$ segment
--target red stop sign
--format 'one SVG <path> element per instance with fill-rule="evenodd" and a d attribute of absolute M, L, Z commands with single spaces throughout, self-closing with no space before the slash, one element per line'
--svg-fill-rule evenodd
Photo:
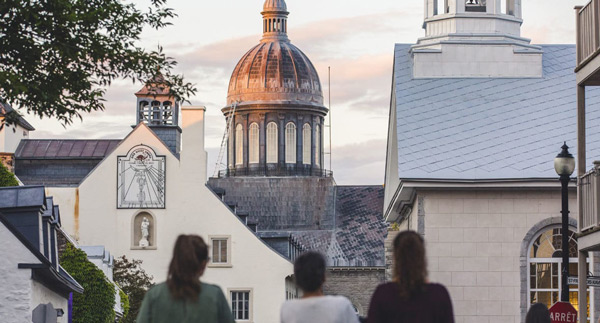
<path fill-rule="evenodd" d="M 550 309 L 550 316 L 552 320 L 552 323 L 577 323 L 577 312 L 571 304 L 567 302 L 556 302 Z"/>

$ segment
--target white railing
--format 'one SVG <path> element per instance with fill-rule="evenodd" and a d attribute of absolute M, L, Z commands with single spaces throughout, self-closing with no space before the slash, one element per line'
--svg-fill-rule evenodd
<path fill-rule="evenodd" d="M 577 64 L 578 69 L 581 65 L 585 65 L 587 61 L 596 55 L 600 48 L 600 35 L 599 28 L 600 6 L 600 0 L 592 0 L 587 4 L 579 9 L 578 8 L 577 15 Z"/>
<path fill-rule="evenodd" d="M 590 171 L 581 177 L 579 181 L 582 206 L 582 216 L 583 220 L 582 227 L 582 232 L 600 226 L 600 177 L 600 162 L 595 162 L 595 167 Z"/>

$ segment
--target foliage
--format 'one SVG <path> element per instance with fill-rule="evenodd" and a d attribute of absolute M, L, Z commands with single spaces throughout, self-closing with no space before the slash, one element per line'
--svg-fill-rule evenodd
<path fill-rule="evenodd" d="M 119 321 L 119 323 L 121 323 L 125 322 L 128 316 L 130 308 L 128 296 L 120 289 L 119 290 L 119 294 L 121 302 L 121 307 L 123 312 L 123 316 L 122 317 Z"/>
<path fill-rule="evenodd" d="M 84 290 L 83 294 L 74 293 L 73 298 L 73 323 L 105 323 L 114 322 L 115 287 L 106 277 L 103 272 L 87 259 L 86 253 L 70 244 L 68 244 L 60 259 L 61 266 L 78 282 L 83 286 Z"/>
<path fill-rule="evenodd" d="M 153 285 L 152 281 L 153 277 L 147 274 L 141 267 L 142 261 L 134 259 L 129 260 L 126 256 L 122 256 L 114 260 L 113 277 L 114 280 L 129 297 L 129 315 L 122 321 L 127 323 L 134 322 L 138 314 L 144 296 L 148 289 Z"/>
<path fill-rule="evenodd" d="M 399 224 L 395 222 L 393 223 L 389 226 L 389 231 L 399 231 L 400 229 Z"/>
<path fill-rule="evenodd" d="M 0 161 L 0 187 L 18 186 L 19 184 L 16 178 L 13 173 L 10 172 L 6 166 L 4 166 Z"/>
<path fill-rule="evenodd" d="M 165 55 L 161 47 L 151 52 L 139 46 L 140 35 L 145 27 L 160 29 L 171 24 L 168 20 L 176 16 L 172 9 L 165 7 L 167 0 L 147 0 L 151 3 L 146 11 L 139 10 L 134 4 L 121 0 L 50 0 L 46 1 L 24 0 L 0 0 L 0 46 L 2 53 L 0 57 L 0 98 L 4 101 L 41 117 L 55 117 L 65 125 L 70 124 L 74 118 L 82 118 L 81 113 L 104 109 L 103 95 L 113 80 L 123 78 L 142 83 L 149 81 L 160 70 L 173 97 L 178 101 L 185 101 L 197 91 L 192 84 L 184 82 L 183 77 L 170 73 L 177 63 L 174 59 Z M 14 115 L 4 121 L 12 124 L 19 117 Z"/>

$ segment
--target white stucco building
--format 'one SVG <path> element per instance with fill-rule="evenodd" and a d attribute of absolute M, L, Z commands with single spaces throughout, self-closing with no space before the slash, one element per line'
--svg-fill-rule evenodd
<path fill-rule="evenodd" d="M 430 279 L 447 285 L 453 301 L 457 322 L 523 322 L 526 311 L 532 303 L 541 302 L 550 306 L 559 299 L 561 275 L 560 183 L 553 167 L 553 161 L 564 141 L 575 147 L 576 133 L 575 45 L 534 45 L 520 34 L 521 21 L 521 0 L 507 0 L 504 8 L 500 0 L 476 1 L 465 0 L 445 1 L 427 0 L 425 4 L 424 36 L 414 44 L 397 44 L 395 49 L 394 72 L 386 167 L 384 217 L 389 223 L 398 223 L 401 229 L 411 229 L 423 234 L 427 244 Z M 571 183 L 570 195 L 570 276 L 577 276 L 577 221 L 575 183 Z M 598 319 L 599 293 L 590 289 L 590 314 L 593 322 Z M 588 112 L 592 113 L 600 109 L 596 90 L 588 92 Z M 587 272 L 598 272 L 597 258 L 590 253 Z M 598 142 L 600 131 L 588 128 L 588 141 Z M 577 287 L 571 286 L 570 301 L 577 308 Z M 590 149 L 598 153 L 595 143 Z"/>
<path fill-rule="evenodd" d="M 82 286 L 69 275 L 59 264 L 57 237 L 61 222 L 58 206 L 54 205 L 51 197 L 46 196 L 42 186 L 21 187 L 0 188 L 0 242 L 3 246 L 0 250 L 0 266 L 2 273 L 0 280 L 0 318 L 5 322 L 68 323 L 70 294 L 83 292 Z"/>
<path fill-rule="evenodd" d="M 225 293 L 239 320 L 257 322 L 278 322 L 279 308 L 286 298 L 286 284 L 293 272 L 291 262 L 266 245 L 221 199 L 206 187 L 206 153 L 204 147 L 205 107 L 185 107 L 181 108 L 169 98 L 159 76 L 138 93 L 137 114 L 139 123 L 124 140 L 23 140 L 16 152 L 16 172 L 20 174 L 25 184 L 45 184 L 47 192 L 61 206 L 64 231 L 68 232 L 81 245 L 102 245 L 113 254 L 143 261 L 142 267 L 158 282 L 165 281 L 175 239 L 181 234 L 199 234 L 210 246 L 211 261 L 202 280 L 219 285 Z"/>

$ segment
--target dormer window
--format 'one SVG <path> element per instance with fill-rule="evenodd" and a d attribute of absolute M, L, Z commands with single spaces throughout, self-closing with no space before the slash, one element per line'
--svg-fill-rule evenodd
<path fill-rule="evenodd" d="M 486 0 L 464 0 L 466 1 L 465 6 L 465 10 L 468 12 L 486 12 Z"/>

